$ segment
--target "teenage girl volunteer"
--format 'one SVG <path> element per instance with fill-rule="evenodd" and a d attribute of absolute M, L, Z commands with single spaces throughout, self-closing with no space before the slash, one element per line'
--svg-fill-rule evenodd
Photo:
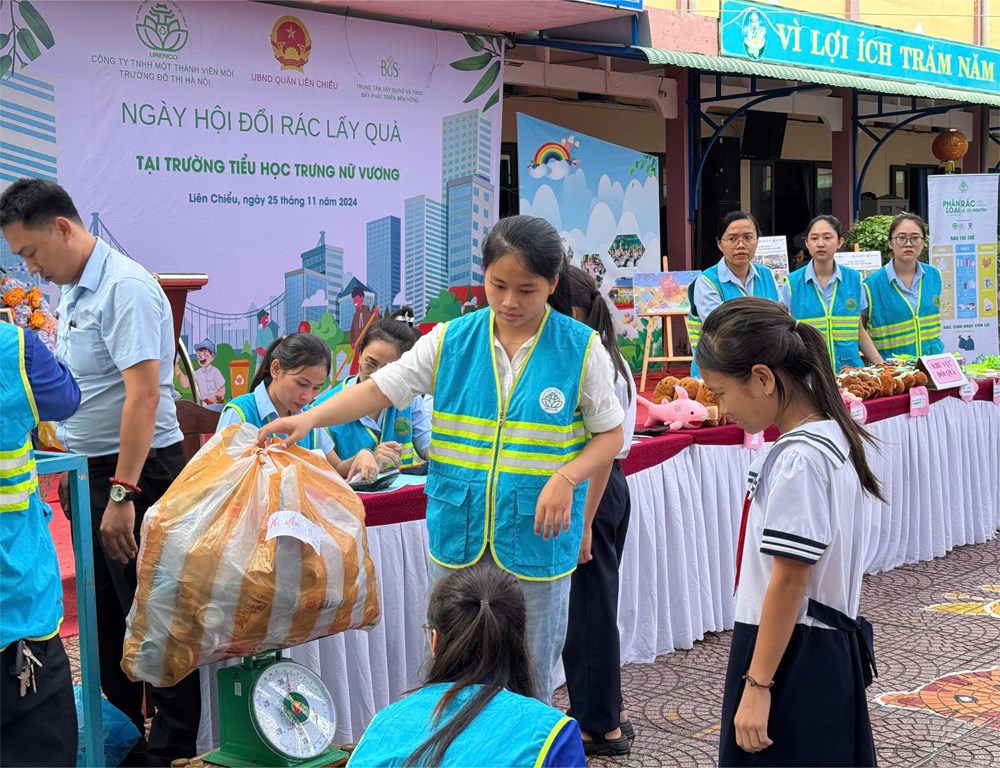
<path fill-rule="evenodd" d="M 916 259 L 924 250 L 926 226 L 923 220 L 915 214 L 900 214 L 893 219 L 889 231 L 889 244 L 893 254 L 892 260 L 865 280 L 868 308 L 865 321 L 874 344 L 883 357 L 891 358 L 902 354 L 916 357 L 944 352 L 944 346 L 940 336 L 940 299 L 942 284 L 940 272 L 930 264 L 922 264 Z"/>
<path fill-rule="evenodd" d="M 515 577 L 495 568 L 481 565 L 451 572 L 434 585 L 429 601 L 425 629 L 429 631 L 432 662 L 424 685 L 377 713 L 350 758 L 350 768 L 426 765 L 453 768 L 488 764 L 495 767 L 536 766 L 540 768 L 586 768 L 578 723 L 558 710 L 533 698 L 534 688 L 525 634 L 526 613 L 524 596 Z"/>
<path fill-rule="evenodd" d="M 586 755 L 628 755 L 634 730 L 625 710 L 621 693 L 621 666 L 618 622 L 619 571 L 630 519 L 630 495 L 620 461 L 626 457 L 631 445 L 636 417 L 636 396 L 634 380 L 618 349 L 616 328 L 611 313 L 592 276 L 578 267 L 570 266 L 562 276 L 555 292 L 549 301 L 553 307 L 580 320 L 596 330 L 614 365 L 615 394 L 626 414 L 623 425 L 624 446 L 609 469 L 593 475 L 588 491 L 584 535 L 577 569 L 573 572 L 567 634 L 562 656 L 570 702 L 569 714 L 581 724 Z"/>
<path fill-rule="evenodd" d="M 220 415 L 217 430 L 236 424 L 248 422 L 259 428 L 279 418 L 300 412 L 313 401 L 326 384 L 331 371 L 331 353 L 327 344 L 310 333 L 296 332 L 275 340 L 269 345 L 251 383 L 250 392 L 235 398 L 225 405 Z M 340 459 L 334 449 L 331 437 L 325 430 L 316 429 L 303 434 L 296 442 L 303 448 L 320 452 L 345 479 L 351 470 L 351 461 Z"/>
<path fill-rule="evenodd" d="M 389 466 L 404 467 L 412 466 L 426 459 L 430 443 L 430 421 L 424 410 L 421 398 L 417 397 L 410 407 L 398 409 L 394 406 L 368 414 L 356 421 L 328 428 L 335 451 L 346 461 L 354 460 L 354 472 L 365 479 L 375 478 L 379 471 Z M 355 353 L 360 361 L 358 375 L 349 377 L 318 397 L 309 408 L 315 407 L 345 389 L 367 381 L 375 371 L 397 360 L 414 345 L 416 338 L 412 328 L 405 322 L 390 318 L 379 318 L 371 322 L 357 344 Z"/>
<path fill-rule="evenodd" d="M 834 256 L 844 244 L 841 222 L 831 215 L 820 215 L 813 219 L 807 227 L 805 241 L 811 260 L 803 267 L 787 275 L 779 291 L 779 300 L 790 312 L 793 317 L 816 328 L 824 338 L 835 372 L 839 372 L 844 366 L 861 367 L 863 363 L 859 353 L 859 349 L 870 362 L 878 364 L 883 362 L 861 321 L 861 315 L 867 311 L 867 293 L 863 290 L 861 274 L 856 270 L 838 265 Z"/>
<path fill-rule="evenodd" d="M 712 312 L 725 302 L 738 297 L 755 296 L 778 301 L 778 289 L 773 272 L 767 267 L 752 263 L 761 233 L 760 227 L 755 217 L 745 211 L 735 211 L 724 217 L 718 229 L 717 246 L 724 257 L 717 264 L 703 271 L 690 287 L 691 306 L 687 322 L 692 351 L 691 377 L 699 377 L 699 372 L 696 352 L 702 325 Z"/>
<path fill-rule="evenodd" d="M 747 432 L 755 434 L 774 422 L 781 434 L 768 453 L 751 466 L 740 531 L 736 567 L 736 619 L 724 692 L 719 762 L 721 766 L 874 766 L 876 760 L 865 691 L 875 664 L 871 649 L 871 626 L 858 616 L 864 557 L 871 528 L 871 507 L 865 495 L 881 499 L 880 485 L 867 464 L 864 443 L 873 439 L 851 419 L 841 403 L 823 337 L 811 326 L 793 319 L 777 303 L 748 298 L 731 301 L 716 311 L 705 324 L 697 355 L 706 384 Z"/>
<path fill-rule="evenodd" d="M 566 263 L 558 233 L 544 219 L 516 215 L 497 222 L 482 245 L 488 311 L 477 311 L 436 327 L 399 360 L 375 372 L 368 381 L 352 386 L 309 411 L 268 424 L 260 433 L 261 444 L 270 433 L 284 433 L 296 441 L 318 427 L 345 423 L 390 406 L 407 407 L 418 394 L 433 394 L 432 431 L 426 491 L 431 583 L 451 571 L 484 560 L 516 575 L 526 595 L 529 643 L 539 697 L 547 702 L 552 692 L 551 673 L 565 640 L 571 572 L 575 569 L 583 533 L 587 479 L 610 464 L 622 446 L 623 409 L 615 396 L 610 361 L 592 329 L 549 308 L 547 302 Z"/>

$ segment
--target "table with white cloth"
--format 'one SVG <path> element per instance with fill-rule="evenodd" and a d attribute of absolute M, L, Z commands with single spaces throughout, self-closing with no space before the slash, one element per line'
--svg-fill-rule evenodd
<path fill-rule="evenodd" d="M 744 447 L 744 433 L 736 426 L 683 431 L 638 441 L 623 464 L 632 500 L 631 520 L 621 570 L 619 617 L 622 663 L 647 663 L 676 649 L 689 648 L 706 633 L 731 629 L 735 620 L 733 591 L 735 548 L 748 468 L 757 453 Z M 875 525 L 864 567 L 869 574 L 941 556 L 957 546 L 983 542 L 995 536 L 1000 525 L 1000 409 L 992 400 L 992 381 L 981 385 L 973 402 L 963 402 L 955 392 L 930 392 L 930 414 L 910 418 L 908 395 L 868 401 L 868 428 L 879 444 L 866 450 L 874 472 L 882 481 L 887 503 L 869 499 Z M 306 644 L 285 653 L 316 671 L 332 692 L 337 709 L 336 743 L 356 742 L 376 712 L 419 684 L 427 646 L 424 630 L 427 575 L 426 499 L 421 488 L 411 487 L 392 493 L 365 497 L 370 551 L 380 578 L 383 621 L 370 632 L 350 631 Z M 207 750 L 218 743 L 214 665 L 202 668 L 203 702 L 199 749 Z M 776 438 L 772 427 L 765 438 Z"/>

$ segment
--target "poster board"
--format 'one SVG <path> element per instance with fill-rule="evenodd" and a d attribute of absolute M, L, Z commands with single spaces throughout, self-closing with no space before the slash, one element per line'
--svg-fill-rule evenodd
<path fill-rule="evenodd" d="M 633 278 L 633 292 L 636 313 L 641 315 L 689 314 L 690 306 L 688 287 L 700 275 L 700 271 L 683 271 L 681 272 L 668 272 L 634 273 Z"/>
<path fill-rule="evenodd" d="M 860 272 L 863 280 L 882 267 L 882 255 L 880 251 L 847 251 L 835 253 L 835 259 L 838 265 L 851 268 Z"/>
<path fill-rule="evenodd" d="M 783 236 L 767 236 L 759 238 L 756 252 L 753 259 L 753 263 L 770 268 L 774 274 L 776 285 L 781 286 L 789 271 L 789 264 L 787 244 L 787 239 Z"/>

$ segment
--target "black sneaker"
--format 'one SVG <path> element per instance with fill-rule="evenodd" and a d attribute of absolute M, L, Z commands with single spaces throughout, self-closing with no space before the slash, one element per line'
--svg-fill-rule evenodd
<path fill-rule="evenodd" d="M 620 723 L 620 728 L 624 737 L 630 742 L 634 741 L 635 737 L 635 731 L 633 725 L 630 720 L 626 720 Z"/>
<path fill-rule="evenodd" d="M 583 740 L 585 756 L 623 756 L 629 754 L 631 746 L 629 741 L 625 735 L 612 739 L 607 739 L 602 736 L 599 737 L 595 735 L 592 740 Z"/>

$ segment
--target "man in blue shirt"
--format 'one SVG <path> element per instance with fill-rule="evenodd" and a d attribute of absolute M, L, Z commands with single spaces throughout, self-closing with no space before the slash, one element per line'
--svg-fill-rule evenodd
<path fill-rule="evenodd" d="M 133 720 L 141 734 L 145 732 L 142 683 L 128 681 L 120 666 L 126 620 L 136 589 L 135 561 L 143 515 L 162 496 L 186 463 L 173 398 L 172 372 L 176 346 L 170 306 L 157 281 L 141 266 L 87 231 L 71 198 L 59 185 L 39 179 L 20 179 L 0 195 L 0 227 L 13 252 L 22 258 L 29 271 L 63 287 L 58 309 L 57 352 L 79 383 L 82 397 L 79 411 L 60 425 L 57 434 L 69 451 L 87 455 L 94 534 L 96 599 L 102 688 L 109 701 Z M 200 682 L 197 670 L 171 689 L 152 689 L 151 699 L 156 707 L 147 746 L 141 741 L 130 764 L 169 765 L 173 759 L 194 757 L 200 714 Z"/>
<path fill-rule="evenodd" d="M 38 766 L 75 764 L 78 731 L 70 667 L 58 632 L 63 618 L 62 587 L 55 548 L 48 527 L 52 509 L 40 499 L 30 433 L 40 420 L 68 419 L 79 407 L 81 393 L 67 368 L 59 363 L 35 334 L 8 323 L 0 323 L 0 415 L 0 554 L 0 603 L 0 736 L 0 765 Z M 34 683 L 23 686 L 21 676 L 30 665 Z"/>

